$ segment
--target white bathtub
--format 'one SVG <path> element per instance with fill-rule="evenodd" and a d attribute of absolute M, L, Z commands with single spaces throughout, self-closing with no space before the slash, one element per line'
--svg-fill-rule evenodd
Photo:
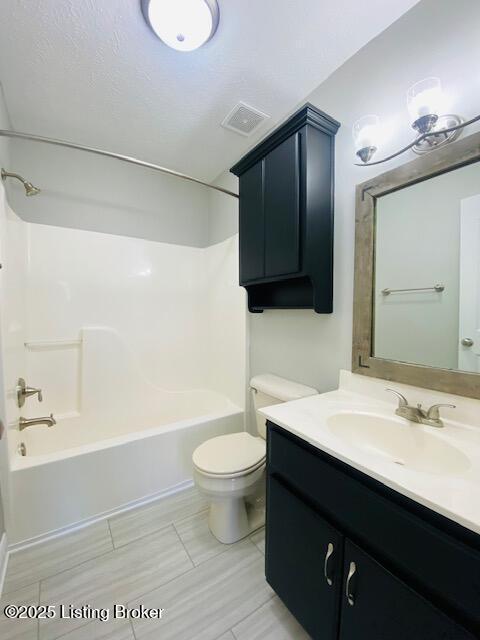
<path fill-rule="evenodd" d="M 156 395 L 150 404 L 140 403 L 136 412 L 126 407 L 120 417 L 118 407 L 106 408 L 87 420 L 84 415 L 60 418 L 54 427 L 35 426 L 24 430 L 19 436 L 26 446 L 27 454 L 24 458 L 17 453 L 11 462 L 10 503 L 15 506 L 15 515 L 9 535 L 10 545 L 27 542 L 118 511 L 173 491 L 189 484 L 192 478 L 191 456 L 194 449 L 206 439 L 219 435 L 243 430 L 243 411 L 221 395 L 212 391 L 191 391 Z"/>

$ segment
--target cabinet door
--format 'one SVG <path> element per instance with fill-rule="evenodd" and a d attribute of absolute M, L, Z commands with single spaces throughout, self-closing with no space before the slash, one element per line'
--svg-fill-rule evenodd
<path fill-rule="evenodd" d="M 239 226 L 240 261 L 240 284 L 264 277 L 264 217 L 263 194 L 263 161 L 260 161 L 241 176 L 239 185 L 240 195 Z"/>
<path fill-rule="evenodd" d="M 340 598 L 343 538 L 312 509 L 273 477 L 269 476 L 267 490 L 266 578 L 270 584 L 293 614 L 314 640 L 332 640 L 337 638 L 338 626 L 338 607 Z"/>
<path fill-rule="evenodd" d="M 462 628 L 353 544 L 348 539 L 345 543 L 344 560 L 344 584 L 340 622 L 340 640 L 474 640 L 473 636 Z"/>
<path fill-rule="evenodd" d="M 265 226 L 265 273 L 267 277 L 279 276 L 297 273 L 300 269 L 300 134 L 296 133 L 290 137 L 269 153 L 265 158 L 264 194 Z"/>

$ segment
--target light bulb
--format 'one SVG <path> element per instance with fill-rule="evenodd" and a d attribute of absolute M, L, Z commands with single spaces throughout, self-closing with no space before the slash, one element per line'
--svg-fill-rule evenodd
<path fill-rule="evenodd" d="M 352 131 L 356 153 L 364 163 L 368 162 L 377 150 L 380 142 L 381 132 L 379 116 L 373 114 L 364 116 L 354 123 Z"/>
<path fill-rule="evenodd" d="M 217 0 L 142 0 L 142 8 L 147 22 L 156 34 L 165 44 L 179 51 L 191 51 L 200 47 L 212 37 L 217 29 L 219 18 L 219 11 Z"/>
<path fill-rule="evenodd" d="M 442 112 L 443 96 L 441 85 L 439 78 L 434 77 L 430 77 L 416 83 L 409 88 L 407 92 L 407 106 L 412 122 L 412 127 L 420 133 L 425 133 L 431 130 L 437 121 L 439 116 Z"/>

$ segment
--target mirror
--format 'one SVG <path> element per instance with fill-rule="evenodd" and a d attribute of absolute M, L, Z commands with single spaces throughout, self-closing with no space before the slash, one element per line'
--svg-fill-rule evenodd
<path fill-rule="evenodd" d="M 440 368 L 468 371 L 480 373 L 480 163 L 477 162 L 440 175 L 377 198 L 375 217 L 376 232 L 375 237 L 373 340 L 373 355 L 377 357 Z"/>
<path fill-rule="evenodd" d="M 356 217 L 354 308 L 352 368 L 355 373 L 471 397 L 480 398 L 480 132 L 433 151 L 357 186 Z"/>

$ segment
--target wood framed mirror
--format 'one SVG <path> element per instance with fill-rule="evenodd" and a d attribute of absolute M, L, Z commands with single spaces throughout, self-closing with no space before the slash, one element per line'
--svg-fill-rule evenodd
<path fill-rule="evenodd" d="M 352 372 L 469 397 L 480 398 L 480 131 L 369 180 L 357 186 L 356 197 L 355 268 Z"/>

